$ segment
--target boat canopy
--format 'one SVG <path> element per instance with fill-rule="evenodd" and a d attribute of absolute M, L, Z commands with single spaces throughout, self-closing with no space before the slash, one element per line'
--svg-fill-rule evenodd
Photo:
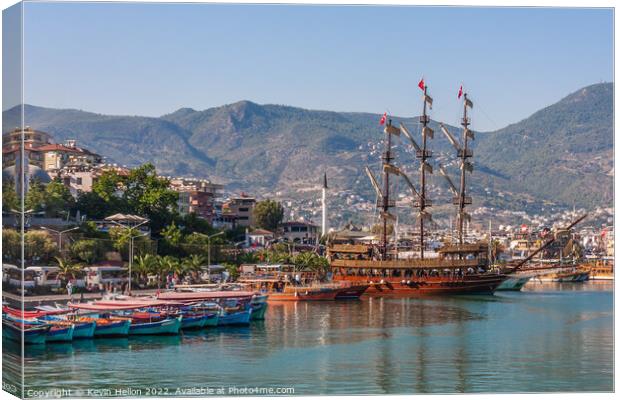
<path fill-rule="evenodd" d="M 150 307 L 172 306 L 179 306 L 183 304 L 169 301 L 150 300 L 148 301 L 118 300 L 111 300 L 109 301 L 97 301 L 90 303 L 70 303 L 67 305 L 71 308 L 94 311 L 129 310 Z"/>
<path fill-rule="evenodd" d="M 158 295 L 158 300 L 177 300 L 181 301 L 196 300 L 217 299 L 238 298 L 251 298 L 254 294 L 254 292 L 246 291 L 198 291 L 196 292 L 163 292 Z"/>

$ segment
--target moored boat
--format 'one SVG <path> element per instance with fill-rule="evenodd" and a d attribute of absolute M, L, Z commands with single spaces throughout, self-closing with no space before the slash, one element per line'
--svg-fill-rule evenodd
<path fill-rule="evenodd" d="M 127 336 L 129 332 L 131 321 L 130 319 L 122 318 L 98 318 L 94 320 L 96 324 L 94 332 L 94 337 L 106 337 Z"/>
<path fill-rule="evenodd" d="M 156 321 L 152 321 L 132 320 L 129 330 L 129 335 L 163 335 L 178 334 L 181 324 L 182 317 L 169 317 Z"/>
<path fill-rule="evenodd" d="M 251 320 L 263 320 L 268 306 L 267 299 L 268 301 L 268 295 L 257 294 L 252 297 L 251 305 L 252 309 Z"/>
<path fill-rule="evenodd" d="M 8 320 L 3 318 L 2 333 L 4 337 L 21 343 L 23 338 L 24 343 L 29 344 L 42 344 L 46 342 L 48 332 L 51 329 L 51 325 L 39 324 L 41 325 L 30 325 Z"/>
<path fill-rule="evenodd" d="M 47 334 L 46 342 L 64 342 L 73 340 L 74 325 L 70 323 L 67 324 L 63 323 L 47 322 L 51 326 Z"/>
<path fill-rule="evenodd" d="M 252 310 L 253 309 L 249 308 L 244 310 L 239 311 L 229 312 L 224 311 L 219 315 L 217 323 L 218 326 L 233 325 L 248 325 L 250 322 Z"/>
<path fill-rule="evenodd" d="M 192 315 L 194 314 L 184 314 L 181 323 L 181 329 L 199 329 L 204 327 L 207 320 L 207 314 Z"/>
<path fill-rule="evenodd" d="M 513 276 L 509 275 L 507 279 L 498 286 L 496 290 L 499 291 L 519 291 L 531 280 L 533 276 Z"/>

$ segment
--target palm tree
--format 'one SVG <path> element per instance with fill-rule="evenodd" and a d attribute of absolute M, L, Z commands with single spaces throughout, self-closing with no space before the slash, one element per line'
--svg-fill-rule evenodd
<path fill-rule="evenodd" d="M 161 283 L 161 278 L 165 276 L 169 273 L 175 273 L 179 274 L 182 272 L 182 268 L 181 264 L 177 258 L 172 256 L 167 255 L 159 258 L 158 262 L 158 266 L 159 276 L 158 283 Z"/>
<path fill-rule="evenodd" d="M 157 268 L 158 261 L 157 257 L 151 254 L 145 254 L 145 255 L 134 256 L 134 262 L 133 266 L 134 270 L 138 275 L 139 281 L 146 281 L 149 273 L 156 272 Z"/>
<path fill-rule="evenodd" d="M 76 278 L 77 273 L 81 271 L 82 265 L 73 262 L 71 259 L 67 258 L 55 257 L 56 262 L 59 268 L 59 277 L 65 281 Z"/>
<path fill-rule="evenodd" d="M 200 271 L 202 267 L 205 263 L 205 257 L 197 254 L 193 254 L 183 260 L 182 263 L 185 274 L 189 273 L 194 278 L 196 277 L 195 274 Z"/>

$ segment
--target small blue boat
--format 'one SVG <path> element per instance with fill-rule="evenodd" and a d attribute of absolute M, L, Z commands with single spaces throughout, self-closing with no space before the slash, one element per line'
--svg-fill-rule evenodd
<path fill-rule="evenodd" d="M 203 327 L 207 321 L 207 315 L 183 315 L 181 323 L 181 329 L 199 329 Z"/>
<path fill-rule="evenodd" d="M 3 337 L 16 341 L 21 343 L 23 334 L 24 343 L 29 344 L 42 344 L 46 342 L 47 334 L 52 326 L 48 325 L 24 325 L 23 330 L 17 323 L 3 319 L 3 327 L 2 331 Z"/>
<path fill-rule="evenodd" d="M 74 339 L 79 338 L 90 338 L 94 337 L 94 333 L 96 328 L 96 321 L 90 322 L 74 322 L 74 328 L 73 337 Z"/>
<path fill-rule="evenodd" d="M 203 326 L 206 327 L 213 327 L 218 325 L 219 319 L 219 314 L 217 313 L 210 313 L 205 315 L 205 322 Z"/>
<path fill-rule="evenodd" d="M 51 327 L 47 334 L 46 342 L 60 342 L 71 341 L 73 338 L 74 326 L 73 324 L 67 325 L 59 325 L 51 323 L 50 325 Z"/>
<path fill-rule="evenodd" d="M 93 320 L 81 321 L 79 320 L 69 319 L 65 316 L 63 317 L 50 315 L 39 318 L 39 321 L 44 322 L 63 321 L 67 321 L 71 322 L 74 326 L 73 339 L 80 338 L 93 338 L 96 327 L 96 322 Z"/>
<path fill-rule="evenodd" d="M 248 307 L 247 309 L 235 312 L 229 313 L 223 311 L 219 316 L 218 322 L 218 326 L 229 325 L 246 325 L 250 324 L 250 321 L 252 312 L 252 308 Z"/>
<path fill-rule="evenodd" d="M 132 321 L 129 330 L 129 335 L 155 335 L 178 334 L 181 324 L 182 317 L 175 317 L 171 318 L 167 318 L 159 321 L 151 322 L 138 322 Z"/>
<path fill-rule="evenodd" d="M 129 332 L 131 321 L 130 319 L 115 319 L 113 320 L 109 320 L 105 323 L 96 323 L 94 334 L 95 337 L 110 336 L 128 336 Z"/>

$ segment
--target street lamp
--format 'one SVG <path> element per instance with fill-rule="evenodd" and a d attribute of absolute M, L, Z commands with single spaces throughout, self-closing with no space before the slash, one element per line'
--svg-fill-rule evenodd
<path fill-rule="evenodd" d="M 130 236 L 129 256 L 128 277 L 128 294 L 131 295 L 131 289 L 132 267 L 133 257 L 134 247 L 133 249 L 134 238 L 146 236 L 150 233 L 146 232 L 138 235 Z M 146 219 L 138 224 L 134 226 L 125 225 L 120 223 L 116 221 L 109 221 L 120 226 L 126 229 L 131 229 L 136 228 L 150 221 Z"/>
<path fill-rule="evenodd" d="M 79 229 L 79 227 L 76 227 L 68 229 L 63 231 L 59 231 L 46 227 L 42 226 L 41 229 L 57 234 L 59 237 L 59 251 L 62 257 L 62 236 L 64 233 Z"/>
<path fill-rule="evenodd" d="M 207 238 L 208 246 L 208 260 L 207 271 L 210 281 L 210 269 L 211 261 L 210 242 L 211 238 L 213 238 L 225 234 L 223 233 L 225 232 L 221 231 L 217 233 L 212 235 L 207 235 L 202 233 L 198 233 L 201 235 L 206 237 Z"/>

